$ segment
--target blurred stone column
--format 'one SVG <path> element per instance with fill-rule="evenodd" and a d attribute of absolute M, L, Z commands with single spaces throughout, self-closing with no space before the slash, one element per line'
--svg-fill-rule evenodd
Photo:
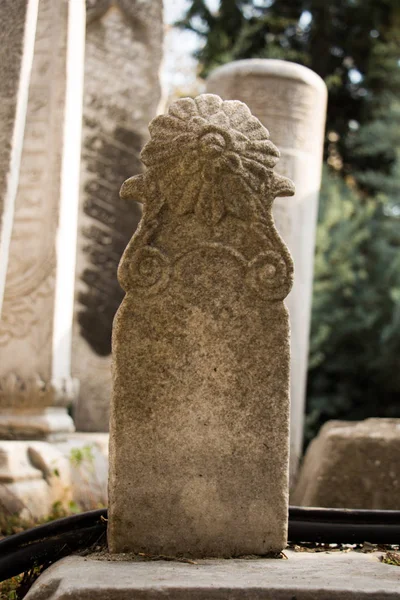
<path fill-rule="evenodd" d="M 125 179 L 140 172 L 139 152 L 147 138 L 147 124 L 156 114 L 161 93 L 159 79 L 163 33 L 162 0 L 147 2 L 140 0 L 86 0 L 87 17 L 80 201 L 78 229 L 75 314 L 72 365 L 72 373 L 80 380 L 80 393 L 75 418 L 77 428 L 84 431 L 107 431 L 111 388 L 111 332 L 113 317 L 124 295 L 117 281 L 117 269 L 121 255 L 137 226 L 141 212 L 138 204 L 119 199 L 119 189 Z"/>
<path fill-rule="evenodd" d="M 0 4 L 0 157 L 0 316 L 1 313 L 7 269 L 10 243 L 15 204 L 27 107 L 28 92 L 31 73 L 38 7 L 38 0 L 3 0 Z"/>
<path fill-rule="evenodd" d="M 75 243 L 68 246 L 76 226 L 74 222 L 74 194 L 73 183 L 80 147 L 79 86 L 75 79 L 79 74 L 79 65 L 83 60 L 76 51 L 80 47 L 79 32 L 84 30 L 75 18 L 69 42 L 75 62 L 67 58 L 68 8 L 79 9 L 79 2 L 64 0 L 39 0 L 38 17 L 21 160 L 0 329 L 0 438 L 56 439 L 75 429 L 66 407 L 76 398 L 77 386 L 70 376 L 70 332 L 72 325 L 72 311 L 69 319 L 70 290 L 64 283 L 70 280 L 71 274 L 65 271 L 65 257 L 74 256 Z M 74 139 L 69 139 L 72 131 L 79 142 L 74 148 Z M 68 97 L 72 100 L 68 111 Z"/>
<path fill-rule="evenodd" d="M 277 228 L 289 247 L 295 263 L 295 278 L 293 288 L 286 301 L 290 313 L 291 333 L 291 420 L 290 465 L 292 482 L 295 476 L 302 449 L 311 306 L 312 300 L 313 265 L 319 192 L 321 176 L 327 97 L 326 87 L 322 79 L 308 68 L 282 60 L 252 59 L 230 63 L 215 70 L 208 80 L 206 91 L 220 95 L 224 100 L 234 99 L 243 101 L 268 129 L 273 143 L 279 147 L 282 156 L 275 170 L 294 181 L 296 189 L 295 198 L 276 198 L 273 211 Z"/>

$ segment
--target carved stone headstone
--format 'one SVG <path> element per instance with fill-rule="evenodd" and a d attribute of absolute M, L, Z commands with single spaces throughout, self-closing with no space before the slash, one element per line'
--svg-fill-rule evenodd
<path fill-rule="evenodd" d="M 139 153 L 148 136 L 147 124 L 155 116 L 161 93 L 158 74 L 162 53 L 162 0 L 143 2 L 136 0 L 86 0 L 87 19 L 85 61 L 80 208 L 78 227 L 75 316 L 72 367 L 73 375 L 80 380 L 80 396 L 74 417 L 78 428 L 87 431 L 107 431 L 111 393 L 111 333 L 113 317 L 123 297 L 116 275 L 119 260 L 140 218 L 140 205 L 133 201 L 119 199 L 118 194 L 121 182 L 134 173 L 141 173 Z"/>
<path fill-rule="evenodd" d="M 27 107 L 27 98 L 31 72 L 38 7 L 38 0 L 3 0 L 0 4 L 0 184 L 0 317 L 1 314 L 11 235 L 15 204 Z"/>
<path fill-rule="evenodd" d="M 278 199 L 274 206 L 273 213 L 277 228 L 287 243 L 294 260 L 296 274 L 292 291 L 287 300 L 290 315 L 291 335 L 291 414 L 290 457 L 291 477 L 295 478 L 302 450 L 310 319 L 311 311 L 315 235 L 321 174 L 327 97 L 327 89 L 322 79 L 310 69 L 287 61 L 264 59 L 235 61 L 217 69 L 211 75 L 207 83 L 207 91 L 218 94 L 225 100 L 241 100 L 247 104 L 255 116 L 270 129 L 271 136 L 282 152 L 277 171 L 293 180 L 296 187 L 296 197 L 288 203 L 285 199 Z"/>
<path fill-rule="evenodd" d="M 53 377 L 53 360 L 55 348 L 54 327 L 57 264 L 56 239 L 60 224 L 59 211 L 61 188 L 66 96 L 68 0 L 40 0 L 29 93 L 20 169 L 0 329 L 0 438 L 30 438 L 55 437 L 75 429 L 65 407 L 74 397 L 76 384 L 68 377 L 56 382 Z"/>
<path fill-rule="evenodd" d="M 140 155 L 148 171 L 124 182 L 121 196 L 140 199 L 145 209 L 138 229 L 124 253 L 117 275 L 126 295 L 115 317 L 113 332 L 113 362 L 114 384 L 110 426 L 109 541 L 111 552 L 135 551 L 173 555 L 181 553 L 197 556 L 227 556 L 280 551 L 286 544 L 288 501 L 289 376 L 289 336 L 288 313 L 283 301 L 292 286 L 292 260 L 273 224 L 271 209 L 274 197 L 293 195 L 293 183 L 272 171 L 280 153 L 270 141 L 268 132 L 242 102 L 223 102 L 217 95 L 201 95 L 195 99 L 183 98 L 172 105 L 167 115 L 154 118 L 149 127 L 151 139 Z"/>

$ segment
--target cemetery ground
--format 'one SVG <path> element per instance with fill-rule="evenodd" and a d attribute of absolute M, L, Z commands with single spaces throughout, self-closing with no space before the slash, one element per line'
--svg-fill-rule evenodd
<path fill-rule="evenodd" d="M 366 542 L 362 544 L 289 543 L 286 549 L 275 558 L 275 560 L 291 560 L 295 553 L 304 553 L 324 556 L 331 555 L 352 556 L 356 553 L 372 556 L 374 560 L 393 567 L 400 567 L 400 550 L 399 545 L 391 545 L 373 544 Z M 191 559 L 162 556 L 147 556 L 143 554 L 118 555 L 110 556 L 105 540 L 105 535 L 102 542 L 97 542 L 90 548 L 77 552 L 74 556 L 103 561 L 118 560 L 127 560 L 141 563 L 159 561 L 166 563 L 196 565 L 202 562 Z M 40 565 L 0 583 L 0 600 L 22 600 L 38 577 L 58 558 L 56 554 L 52 560 Z M 2 535 L 20 532 L 27 528 L 40 524 L 20 519 L 16 517 L 10 518 L 2 523 Z M 46 518 L 45 522 L 67 516 L 68 512 L 55 505 L 53 513 Z M 243 559 L 258 561 L 260 557 L 248 557 Z M 315 569 L 320 567 L 318 560 Z M 74 507 L 73 515 L 78 507 Z"/>
<path fill-rule="evenodd" d="M 321 556 L 365 554 L 382 563 L 394 567 L 400 567 L 400 548 L 398 544 L 374 544 L 367 541 L 358 544 L 305 542 L 301 543 L 289 543 L 286 549 L 277 555 L 273 560 L 291 560 L 295 553 L 317 554 Z M 200 561 L 183 557 L 153 556 L 142 553 L 134 554 L 110 555 L 106 543 L 106 537 L 105 532 L 89 547 L 71 554 L 75 556 L 102 561 L 116 560 L 121 561 L 149 562 L 160 561 L 164 563 L 198 565 Z M 38 577 L 59 558 L 65 556 L 65 549 L 60 545 L 60 556 L 54 551 L 48 560 L 41 559 L 36 565 L 26 571 L 0 583 L 0 600 L 22 600 Z M 18 515 L 1 515 L 0 541 L 10 535 L 63 518 L 79 514 L 83 508 L 72 502 L 66 507 L 59 501 L 53 506 L 50 514 L 41 519 L 23 518 Z M 91 460 L 89 448 L 82 453 L 79 449 L 71 454 L 71 460 L 80 463 Z M 260 560 L 260 557 L 246 556 L 242 559 L 253 560 Z M 102 522 L 106 526 L 107 519 L 102 516 Z M 91 507 L 96 509 L 101 507 L 97 503 Z M 320 567 L 318 560 L 315 569 Z M 358 569 L 362 572 L 362 564 Z M 36 564 L 33 559 L 32 565 Z"/>
<path fill-rule="evenodd" d="M 366 564 L 356 563 L 354 573 L 356 577 L 371 565 L 371 560 L 375 566 L 379 564 L 386 565 L 384 570 L 375 573 L 375 582 L 381 577 L 386 581 L 386 576 L 396 574 L 395 581 L 399 582 L 400 572 L 396 567 L 400 567 L 400 549 L 398 544 L 378 544 L 369 542 L 367 534 L 365 540 L 357 544 L 333 543 L 289 542 L 287 548 L 272 561 L 286 561 L 285 565 L 292 565 L 296 555 L 313 556 L 318 563 L 311 570 L 319 570 L 324 567 L 318 561 L 327 557 L 341 556 L 343 559 L 350 558 L 350 565 L 354 557 L 365 554 Z M 106 503 L 105 497 L 102 505 L 97 498 L 89 493 L 85 507 L 67 499 L 54 504 L 49 515 L 40 519 L 29 518 L 16 515 L 3 515 L 1 523 L 1 535 L 6 537 L 11 534 L 20 533 L 35 526 L 78 514 L 83 510 L 102 508 Z M 65 552 L 64 543 L 59 546 L 61 550 L 59 557 L 56 550 L 52 550 L 49 560 L 43 560 L 43 554 L 37 564 L 32 560 L 32 567 L 24 572 L 9 579 L 0 584 L 1 600 L 21 600 L 41 573 L 58 559 L 70 554 L 71 550 Z M 93 448 L 87 445 L 70 449 L 68 460 L 78 471 L 81 487 L 86 487 L 93 473 L 94 461 Z M 91 561 L 91 556 L 97 561 L 109 562 L 110 558 L 106 545 L 105 530 L 107 523 L 106 517 L 101 516 L 104 533 L 99 535 L 92 546 L 73 552 L 68 561 L 74 561 L 73 554 L 80 560 Z M 138 563 L 184 565 L 202 568 L 203 562 L 192 558 L 180 557 L 177 562 L 176 557 L 168 556 L 137 554 L 121 554 L 119 561 L 128 559 Z M 81 569 L 82 563 L 71 563 L 71 573 L 77 568 Z M 247 556 L 242 559 L 257 561 L 261 558 Z M 341 564 L 341 570 L 346 569 L 346 564 Z M 304 567 L 310 566 L 310 560 Z M 372 597 L 377 600 L 379 595 Z M 303 568 L 302 573 L 308 573 Z M 0 544 L 0 557 L 2 553 Z M 329 496 L 327 503 L 329 507 Z"/>
<path fill-rule="evenodd" d="M 399 600 L 400 596 L 400 422 L 398 410 L 398 302 L 396 206 L 383 188 L 395 163 L 395 140 L 384 126 L 384 168 L 367 181 L 352 168 L 352 145 L 370 148 L 369 136 L 356 139 L 363 109 L 334 124 L 331 111 L 339 90 L 358 96 L 361 110 L 370 89 L 379 101 L 379 93 L 363 74 L 370 65 L 334 45 L 322 53 L 341 63 L 342 74 L 332 89 L 332 77 L 304 55 L 237 54 L 209 75 L 205 94 L 182 97 L 162 110 L 159 69 L 163 53 L 163 0 L 1 0 L 0 28 L 0 112 L 3 142 L 0 146 L 0 527 L 0 594 L 8 600 L 119 600 L 129 598 L 151 600 Z M 350 397 L 367 412 L 344 414 L 357 422 L 330 420 L 311 443 L 302 463 L 307 371 L 322 368 L 319 390 L 329 392 L 313 411 L 314 427 L 341 414 L 331 396 L 352 371 L 337 405 Z M 336 322 L 354 325 L 347 311 L 328 310 L 326 301 L 343 293 L 344 305 L 359 309 L 355 340 L 351 330 L 342 355 L 335 343 Z M 247 16 L 241 0 L 221 4 L 221 14 L 208 12 L 206 38 L 232 21 L 220 17 L 234 5 L 241 40 L 247 39 Z M 305 52 L 313 52 L 306 38 L 320 16 L 313 3 L 300 3 L 289 30 L 301 37 Z M 366 53 L 372 62 L 392 13 L 389 9 L 372 24 L 366 14 Z M 316 227 L 324 159 L 348 192 L 329 185 L 329 199 L 320 203 L 325 230 Z M 317 251 L 315 289 L 325 302 L 314 304 L 322 337 L 316 353 L 311 313 L 315 247 Z M 338 212 L 347 224 L 331 240 L 327 219 L 335 231 Z M 286 2 L 277 0 L 264 10 L 281 27 L 274 11 Z M 215 67 L 206 39 L 203 68 Z M 375 351 L 374 338 L 384 339 L 387 355 Z M 377 114 L 368 113 L 374 141 Z M 387 44 L 385 66 L 396 58 Z M 362 421 L 378 405 L 375 418 Z"/>
<path fill-rule="evenodd" d="M 95 457 L 91 445 L 70 448 L 68 459 L 77 479 L 75 485 L 85 490 L 85 504 L 72 500 L 68 492 L 53 503 L 48 513 L 39 517 L 29 513 L 29 506 L 21 512 L 13 513 L 8 511 L 3 504 L 0 513 L 0 541 L 5 538 L 44 524 L 82 513 L 83 511 L 100 509 L 106 506 L 106 497 L 98 492 L 103 487 L 97 479 L 95 468 Z M 20 574 L 14 576 L 0 583 L 0 599 L 5 600 L 20 600 L 27 592 L 33 583 L 51 562 L 45 561 Z M 56 467 L 53 471 L 53 476 L 58 477 Z"/>

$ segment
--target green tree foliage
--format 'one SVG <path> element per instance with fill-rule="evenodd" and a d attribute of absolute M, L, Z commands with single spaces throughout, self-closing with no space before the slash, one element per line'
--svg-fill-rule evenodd
<path fill-rule="evenodd" d="M 337 176 L 326 174 L 321 192 L 321 219 L 317 233 L 308 389 L 308 406 L 306 422 L 306 439 L 310 440 L 323 422 L 331 418 L 360 419 L 370 416 L 400 416 L 400 219 L 392 214 L 393 210 L 384 195 L 366 199 L 355 189 L 351 189 Z"/>
<path fill-rule="evenodd" d="M 392 104 L 400 94 L 400 1 L 394 0 L 220 0 L 219 10 L 215 13 L 209 10 L 206 0 L 193 0 L 189 10 L 179 25 L 194 31 L 202 37 L 204 42 L 197 55 L 202 67 L 201 75 L 205 76 L 214 68 L 228 61 L 246 58 L 277 58 L 293 61 L 307 66 L 324 78 L 329 91 L 326 156 L 330 164 L 345 176 L 351 174 L 362 188 L 373 194 L 387 186 L 389 193 L 400 192 L 400 182 L 390 177 L 396 158 L 395 148 L 399 141 L 400 114 L 392 111 Z"/>
<path fill-rule="evenodd" d="M 307 403 L 306 439 L 311 439 L 324 421 L 334 418 L 360 419 L 370 416 L 400 416 L 400 103 L 400 1 L 393 0 L 221 0 L 218 11 L 210 12 L 206 0 L 194 0 L 180 25 L 197 32 L 204 40 L 198 54 L 203 76 L 225 62 L 246 58 L 277 58 L 293 61 L 309 67 L 323 78 L 329 90 L 325 152 L 326 165 L 324 172 L 317 239 Z"/>

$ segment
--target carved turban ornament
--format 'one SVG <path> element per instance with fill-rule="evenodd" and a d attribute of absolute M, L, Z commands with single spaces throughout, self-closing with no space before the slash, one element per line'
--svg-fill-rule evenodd
<path fill-rule="evenodd" d="M 230 213 L 240 218 L 247 218 L 254 193 L 271 196 L 271 202 L 276 195 L 291 195 L 293 192 L 289 185 L 279 190 L 279 183 L 288 181 L 271 171 L 279 157 L 279 151 L 269 139 L 268 131 L 242 102 L 234 101 L 223 101 L 216 95 L 203 95 L 195 99 L 187 98 L 182 99 L 172 105 L 168 114 L 154 118 L 149 127 L 151 139 L 144 148 L 141 155 L 142 162 L 148 167 L 148 180 L 156 180 L 161 194 L 170 207 L 179 214 L 195 212 L 197 217 L 205 223 L 217 224 L 224 214 Z M 128 180 L 126 190 L 121 190 L 122 197 L 135 193 L 130 187 L 132 180 Z"/>

